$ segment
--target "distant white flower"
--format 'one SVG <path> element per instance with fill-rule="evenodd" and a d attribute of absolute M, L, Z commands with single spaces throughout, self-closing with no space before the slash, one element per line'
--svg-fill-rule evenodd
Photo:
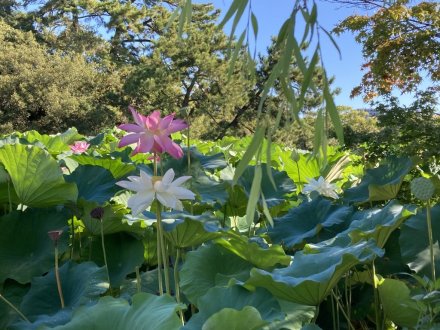
<path fill-rule="evenodd" d="M 140 171 L 140 176 L 132 176 L 128 177 L 128 181 L 119 181 L 116 184 L 122 187 L 136 192 L 136 194 L 130 197 L 127 203 L 133 214 L 136 215 L 144 211 L 148 207 L 149 207 L 155 198 L 163 205 L 170 208 L 182 211 L 184 209 L 180 199 L 189 199 L 193 200 L 195 198 L 195 194 L 189 190 L 179 186 L 192 177 L 190 176 L 183 176 L 173 181 L 175 174 L 173 169 L 169 169 L 163 177 L 153 177 L 142 171 Z"/>
<path fill-rule="evenodd" d="M 315 191 L 321 195 L 324 196 L 336 199 L 340 198 L 339 197 L 335 190 L 337 189 L 336 185 L 332 184 L 328 182 L 321 176 L 318 180 L 312 179 L 310 179 L 308 184 L 305 185 L 302 191 L 303 193 L 308 194 L 309 194 Z"/>

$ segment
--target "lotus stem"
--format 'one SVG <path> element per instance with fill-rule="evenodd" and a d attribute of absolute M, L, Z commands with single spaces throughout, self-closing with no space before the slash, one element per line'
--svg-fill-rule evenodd
<path fill-rule="evenodd" d="M 372 275 L 373 287 L 375 307 L 375 316 L 376 328 L 377 330 L 381 330 L 382 329 L 381 325 L 382 323 L 380 319 L 380 301 L 378 293 L 376 277 L 375 264 L 373 259 L 372 266 Z"/>
<path fill-rule="evenodd" d="M 349 327 L 352 330 L 356 330 L 352 324 L 350 320 L 350 319 L 341 305 L 339 301 L 339 299 L 336 295 L 332 289 L 331 293 L 335 300 L 337 305 L 344 317 L 345 317 Z"/>
<path fill-rule="evenodd" d="M 1 299 L 12 309 L 25 321 L 29 323 L 31 323 L 27 317 L 16 307 L 7 299 L 0 293 L 0 299 Z"/>
<path fill-rule="evenodd" d="M 179 277 L 179 273 L 178 268 L 180 259 L 180 255 L 181 253 L 180 248 L 177 248 L 176 254 L 176 258 L 174 264 L 174 275 L 175 291 L 175 295 L 176 300 L 180 305 L 180 294 Z M 179 309 L 179 314 L 182 325 L 186 324 L 185 323 L 184 317 L 183 313 L 181 309 Z"/>
<path fill-rule="evenodd" d="M 58 256 L 58 247 L 56 242 L 54 247 L 55 251 L 55 274 L 57 285 L 58 292 L 61 304 L 61 308 L 64 309 L 65 307 L 64 299 L 62 289 L 59 273 Z"/>
<path fill-rule="evenodd" d="M 436 277 L 435 270 L 435 261 L 433 245 L 432 223 L 431 216 L 431 209 L 430 200 L 428 200 L 427 203 L 426 209 L 427 215 L 427 219 L 428 235 L 430 250 L 431 270 L 431 275 L 433 284 L 432 286 L 432 290 L 436 289 L 435 288 Z"/>
<path fill-rule="evenodd" d="M 102 218 L 100 219 L 101 235 L 101 241 L 103 253 L 103 256 L 106 269 L 109 285 L 109 290 L 111 286 L 111 285 L 109 272 L 107 259 L 105 245 L 104 237 L 103 222 Z"/>
<path fill-rule="evenodd" d="M 9 212 L 12 212 L 12 201 L 10 189 L 10 182 L 8 179 L 7 183 L 8 193 L 9 209 Z"/>
<path fill-rule="evenodd" d="M 162 267 L 162 261 L 161 256 L 162 256 L 160 240 L 160 235 L 159 226 L 157 226 L 157 257 L 158 267 L 157 266 L 158 273 L 158 280 L 159 294 L 162 296 L 164 292 L 163 292 L 162 273 L 161 269 Z"/>
<path fill-rule="evenodd" d="M 157 203 L 157 207 L 156 212 L 157 220 L 157 224 L 159 235 L 159 239 L 160 241 L 162 261 L 164 269 L 165 289 L 166 293 L 169 294 L 171 293 L 170 288 L 169 270 L 168 259 L 166 248 L 163 235 L 162 226 L 161 212 L 162 206 L 158 200 Z M 159 254 L 157 258 L 160 258 Z"/>
<path fill-rule="evenodd" d="M 137 292 L 140 293 L 141 291 L 141 279 L 139 270 L 139 266 L 137 266 L 135 267 L 136 277 L 136 282 Z"/>

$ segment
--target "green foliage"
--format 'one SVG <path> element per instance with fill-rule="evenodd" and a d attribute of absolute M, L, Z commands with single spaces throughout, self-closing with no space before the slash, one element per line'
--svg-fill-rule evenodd
<path fill-rule="evenodd" d="M 24 130 L 35 129 L 44 133 L 53 133 L 65 130 L 72 126 L 76 126 L 81 132 L 96 133 L 102 128 L 113 124 L 121 116 L 111 98 L 118 93 L 119 83 L 109 74 L 104 74 L 80 55 L 71 54 L 51 53 L 48 48 L 43 45 L 39 45 L 31 33 L 25 33 L 10 26 L 0 20 L 0 46 L 2 50 L 0 57 L 0 129 L 5 133 L 17 130 Z"/>
<path fill-rule="evenodd" d="M 440 79 L 440 41 L 439 37 L 440 29 L 440 5 L 434 1 L 422 1 L 413 5 L 407 0 L 400 0 L 387 3 L 371 1 L 375 10 L 371 15 L 352 15 L 341 22 L 335 30 L 339 33 L 346 31 L 353 32 L 356 36 L 356 41 L 362 44 L 364 57 L 366 62 L 363 67 L 366 71 L 359 86 L 353 89 L 352 95 L 362 94 L 365 100 L 370 100 L 378 95 L 389 94 L 395 86 L 403 92 L 413 91 L 419 88 L 425 76 L 436 85 Z"/>
<path fill-rule="evenodd" d="M 436 308 L 436 293 L 428 291 L 430 284 L 421 277 L 430 266 L 427 260 L 426 223 L 423 208 L 414 216 L 414 206 L 405 206 L 391 200 L 403 182 L 407 183 L 411 161 L 391 160 L 376 169 L 369 169 L 363 177 L 363 166 L 352 164 L 357 157 L 329 147 L 327 157 L 310 158 L 311 153 L 298 152 L 292 159 L 292 149 L 274 143 L 270 144 L 272 177 L 278 190 L 273 189 L 265 165 L 252 160 L 252 165 L 241 166 L 242 176 L 233 182 L 239 159 L 243 158 L 251 140 L 227 137 L 217 143 L 192 140 L 190 168 L 187 160 L 162 159 L 164 169 L 174 168 L 178 175 L 194 175 L 187 187 L 199 193 L 195 202 L 184 202 L 184 210 L 177 212 L 163 209 L 162 226 L 170 261 L 171 295 L 180 288 L 180 305 L 171 296 L 158 297 L 137 292 L 142 291 L 155 294 L 159 291 L 156 242 L 158 229 L 154 205 L 135 218 L 127 207 L 128 192 L 113 188 L 115 182 L 141 170 L 151 173 L 152 162 L 144 155 L 129 156 L 131 148 L 117 149 L 117 131 L 108 131 L 90 139 L 91 147 L 83 155 L 74 155 L 66 146 L 79 135 L 72 129 L 57 136 L 40 135 L 36 132 L 15 133 L 0 140 L 1 150 L 10 156 L 1 158 L 0 187 L 5 193 L 0 206 L 0 294 L 19 308 L 32 323 L 21 320 L 11 307 L 0 299 L 1 326 L 10 329 L 110 327 L 118 329 L 142 327 L 146 322 L 171 329 L 183 326 L 175 312 L 186 307 L 184 328 L 216 328 L 225 324 L 239 327 L 249 316 L 258 325 L 264 324 L 269 329 L 300 329 L 315 319 L 314 327 L 328 328 L 315 313 L 318 306 L 328 319 L 336 321 L 336 328 L 347 326 L 349 322 L 325 311 L 327 304 L 338 299 L 338 309 L 350 310 L 351 324 L 373 323 L 370 310 L 374 303 L 371 272 L 373 259 L 377 279 L 385 278 L 377 299 L 382 299 L 384 321 L 405 325 L 418 324 L 435 324 L 437 315 L 427 313 L 428 308 Z M 21 192 L 12 182 L 30 177 L 17 170 L 31 171 L 34 163 L 49 166 L 79 192 L 79 198 L 66 199 L 67 194 L 58 191 L 56 202 L 48 203 L 53 193 L 44 189 L 51 176 L 43 171 L 35 171 L 28 183 L 42 182 L 37 190 L 39 198 L 26 207 L 16 205 Z M 313 194 L 305 196 L 301 192 L 309 177 L 314 178 L 321 176 L 335 183 L 337 188 L 363 200 L 360 206 L 343 199 L 332 200 Z M 61 281 L 67 308 L 61 309 L 54 272 L 53 244 L 46 232 L 54 229 L 65 230 L 58 244 Z M 263 200 L 255 199 L 259 212 L 248 212 L 246 205 L 252 194 L 252 182 L 258 164 L 261 171 Z M 102 222 L 111 286 L 109 290 L 103 261 L 100 221 L 91 217 L 91 211 L 98 206 L 103 208 Z M 394 306 L 399 299 L 406 303 L 404 315 Z M 402 280 L 402 272 L 410 270 L 415 281 Z M 371 196 L 378 199 L 374 208 L 366 202 Z M 436 244 L 438 227 L 433 220 L 433 231 Z M 198 308 L 198 314 L 192 314 L 189 303 Z M 71 169 L 61 174 L 60 165 L 66 165 Z M 24 156 L 24 166 L 12 166 L 14 158 L 20 165 Z M 434 206 L 432 216 L 438 217 L 438 207 Z M 393 287 L 410 289 L 397 292 Z M 246 212 L 252 215 L 248 224 Z M 273 228 L 268 226 L 274 217 Z M 269 143 L 263 139 L 263 148 Z"/>
<path fill-rule="evenodd" d="M 402 156 L 409 156 L 414 158 L 418 158 L 421 163 L 427 163 L 433 157 L 439 157 L 438 146 L 440 139 L 440 119 L 436 113 L 438 104 L 437 97 L 437 93 L 425 92 L 417 94 L 417 100 L 408 106 L 403 106 L 399 104 L 398 98 L 394 97 L 387 98 L 385 102 L 377 103 L 373 109 L 377 112 L 378 124 L 380 131 L 372 136 L 365 149 L 366 157 L 373 161 L 393 155 Z"/>

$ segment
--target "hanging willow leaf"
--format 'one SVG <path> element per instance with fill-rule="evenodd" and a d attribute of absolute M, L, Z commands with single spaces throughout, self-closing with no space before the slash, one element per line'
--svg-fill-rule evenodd
<path fill-rule="evenodd" d="M 238 165 L 235 171 L 233 180 L 233 184 L 236 184 L 238 180 L 243 173 L 254 156 L 261 147 L 263 142 L 266 130 L 265 126 L 260 125 L 256 130 L 253 138 L 241 160 Z"/>
<path fill-rule="evenodd" d="M 332 121 L 338 139 L 341 144 L 345 143 L 344 142 L 343 132 L 343 128 L 341 120 L 329 88 L 329 83 L 325 73 L 324 76 L 324 97 L 326 104 L 326 109 Z"/>
<path fill-rule="evenodd" d="M 255 172 L 250 192 L 249 199 L 247 206 L 246 215 L 246 221 L 249 226 L 253 223 L 255 213 L 260 194 L 261 190 L 262 172 L 261 166 L 258 164 L 255 168 Z"/>
<path fill-rule="evenodd" d="M 258 34 L 258 22 L 256 17 L 254 13 L 252 11 L 251 13 L 251 21 L 254 34 L 255 39 L 257 38 Z"/>

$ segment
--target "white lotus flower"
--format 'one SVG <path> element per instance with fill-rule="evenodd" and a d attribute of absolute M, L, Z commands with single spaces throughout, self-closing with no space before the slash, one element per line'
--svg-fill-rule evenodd
<path fill-rule="evenodd" d="M 192 177 L 190 176 L 183 176 L 173 181 L 175 174 L 173 169 L 169 169 L 163 177 L 153 177 L 142 171 L 140 171 L 140 176 L 132 176 L 128 177 L 128 181 L 119 181 L 116 184 L 122 187 L 136 192 L 136 194 L 130 197 L 128 201 L 128 207 L 131 208 L 133 214 L 136 215 L 144 211 L 148 207 L 149 207 L 155 198 L 163 205 L 170 208 L 182 211 L 184 209 L 180 199 L 195 199 L 195 194 L 189 190 L 180 186 L 189 179 Z"/>
<path fill-rule="evenodd" d="M 312 179 L 308 179 L 309 183 L 305 185 L 302 191 L 303 193 L 308 194 L 309 194 L 315 191 L 321 195 L 324 196 L 336 199 L 340 198 L 339 197 L 335 190 L 337 189 L 336 185 L 328 182 L 321 176 L 318 180 Z"/>

